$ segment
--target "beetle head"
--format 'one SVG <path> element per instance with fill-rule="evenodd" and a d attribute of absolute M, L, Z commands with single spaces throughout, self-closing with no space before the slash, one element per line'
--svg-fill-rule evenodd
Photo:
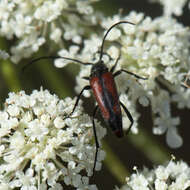
<path fill-rule="evenodd" d="M 102 60 L 92 66 L 91 71 L 91 76 L 90 74 L 91 77 L 95 76 L 99 76 L 106 72 L 108 72 L 108 68 L 106 66 L 103 62 Z"/>

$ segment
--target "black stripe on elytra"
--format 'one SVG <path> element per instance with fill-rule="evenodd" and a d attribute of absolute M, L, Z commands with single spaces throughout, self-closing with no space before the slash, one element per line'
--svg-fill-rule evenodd
<path fill-rule="evenodd" d="M 116 130 L 121 132 L 122 135 L 122 118 L 121 114 L 116 114 L 113 109 L 114 109 L 115 98 L 110 92 L 108 88 L 107 90 L 106 84 L 105 86 L 104 80 L 101 76 L 100 79 L 99 77 L 100 83 L 102 87 L 102 98 L 105 106 L 109 113 L 109 117 L 108 120 L 106 120 L 113 131 L 117 131 Z"/>
<path fill-rule="evenodd" d="M 110 119 L 111 118 L 115 117 L 115 113 L 114 113 L 113 109 L 115 101 L 115 100 L 113 96 L 109 91 L 109 89 L 107 89 L 107 88 L 104 81 L 103 77 L 101 77 L 103 76 L 99 77 L 100 84 L 102 87 L 102 97 L 104 104 L 110 115 Z"/>

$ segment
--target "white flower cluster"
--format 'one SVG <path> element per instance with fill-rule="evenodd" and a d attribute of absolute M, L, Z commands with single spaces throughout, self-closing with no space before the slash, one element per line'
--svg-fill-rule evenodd
<path fill-rule="evenodd" d="M 172 116 L 170 107 L 172 102 L 176 102 L 179 108 L 190 107 L 189 98 L 190 100 L 190 89 L 186 89 L 181 85 L 185 77 L 188 73 L 190 69 L 190 33 L 189 29 L 180 24 L 174 19 L 170 17 L 160 17 L 153 19 L 149 17 L 145 17 L 143 13 L 130 12 L 130 14 L 124 17 L 117 15 L 111 18 L 104 18 L 100 25 L 106 30 L 112 25 L 122 20 L 130 21 L 136 25 L 123 24 L 113 29 L 108 35 L 106 39 L 104 51 L 108 53 L 114 60 L 109 60 L 106 54 L 103 58 L 106 65 L 107 65 L 110 69 L 121 52 L 121 58 L 116 69 L 117 70 L 122 68 L 139 75 L 143 77 L 148 77 L 148 80 L 138 80 L 134 77 L 124 73 L 117 77 L 116 81 L 118 85 L 118 89 L 122 95 L 121 100 L 128 108 L 134 118 L 135 123 L 132 129 L 134 133 L 138 132 L 136 120 L 138 119 L 140 114 L 137 112 L 135 107 L 137 100 L 142 106 L 146 106 L 150 105 L 152 107 L 154 127 L 153 132 L 155 134 L 162 134 L 166 132 L 167 142 L 171 147 L 175 148 L 181 146 L 182 140 L 178 133 L 177 127 L 180 123 L 180 118 Z M 89 40 L 84 40 L 84 48 L 77 54 L 79 48 L 75 47 L 69 49 L 69 51 L 63 50 L 59 51 L 61 56 L 67 56 L 76 57 L 84 62 L 96 62 L 94 56 L 99 49 L 102 40 L 102 36 L 94 33 Z M 77 85 L 76 89 L 78 92 L 89 83 L 81 78 L 85 76 L 89 76 L 90 72 L 90 66 L 82 66 L 80 74 L 77 77 Z M 130 126 L 126 123 L 124 123 L 124 128 Z M 90 95 L 87 91 L 84 95 L 88 96 Z M 124 117 L 124 121 L 128 121 L 128 119 Z M 57 62 L 64 62 L 64 60 L 58 61 Z"/>
<path fill-rule="evenodd" d="M 81 26 L 85 23 L 93 24 L 96 20 L 94 16 L 92 5 L 90 4 L 97 0 L 91 0 L 85 1 L 81 0 L 77 0 L 72 1 L 68 0 L 51 0 L 39 1 L 31 0 L 33 1 L 17 0 L 1 0 L 0 3 L 0 36 L 6 37 L 8 39 L 12 39 L 16 37 L 15 44 L 11 46 L 10 53 L 12 54 L 11 59 L 15 63 L 21 59 L 29 56 L 33 53 L 38 51 L 39 47 L 41 46 L 49 40 L 53 47 L 54 42 L 60 47 L 64 47 L 64 43 L 63 40 L 71 40 L 75 43 L 81 42 L 81 37 L 80 35 L 84 33 L 84 29 Z"/>
<path fill-rule="evenodd" d="M 94 185 L 89 185 L 89 178 L 92 174 L 92 169 L 94 165 L 95 147 L 92 143 L 94 136 L 93 134 L 91 118 L 85 114 L 82 114 L 82 110 L 80 104 L 76 109 L 71 118 L 62 119 L 72 111 L 75 100 L 68 98 L 60 101 L 56 95 L 52 95 L 46 90 L 39 90 L 41 91 L 34 90 L 31 95 L 26 95 L 24 91 L 17 93 L 10 93 L 8 98 L 6 99 L 4 111 L 0 111 L 0 158 L 1 162 L 0 167 L 0 188 L 1 190 L 18 188 L 32 190 L 63 189 L 63 186 L 68 185 L 72 186 L 79 190 L 89 189 L 94 190 L 98 188 Z M 105 158 L 105 154 L 101 149 L 99 151 L 95 170 L 101 170 L 101 161 Z M 97 134 L 99 141 L 99 143 L 106 132 L 96 121 Z"/>
<path fill-rule="evenodd" d="M 173 14 L 177 16 L 178 16 L 182 15 L 183 11 L 183 9 L 188 0 L 148 0 L 151 2 L 157 2 L 161 4 L 163 6 L 164 10 L 164 15 L 167 16 L 171 16 Z"/>
<path fill-rule="evenodd" d="M 126 178 L 126 180 L 127 184 L 123 186 L 120 190 L 186 190 L 190 188 L 190 168 L 185 162 L 181 161 L 176 162 L 172 161 L 171 161 L 165 166 L 161 165 L 150 171 L 146 168 L 141 172 L 138 172 L 134 174 L 132 174 L 130 178 Z M 119 190 L 119 188 L 116 188 L 116 190 Z"/>

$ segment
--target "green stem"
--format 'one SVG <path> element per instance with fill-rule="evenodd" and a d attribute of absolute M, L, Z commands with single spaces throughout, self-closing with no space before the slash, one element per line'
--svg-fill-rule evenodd
<path fill-rule="evenodd" d="M 15 65 L 9 61 L 7 59 L 6 61 L 2 61 L 1 63 L 1 67 L 2 71 L 1 72 L 4 79 L 10 91 L 17 92 L 21 90 L 21 87 L 20 82 L 18 78 L 17 72 L 15 68 Z"/>
<path fill-rule="evenodd" d="M 160 144 L 144 130 L 141 127 L 141 129 L 137 135 L 130 135 L 128 136 L 128 140 L 135 146 L 151 161 L 155 164 L 162 164 L 171 159 L 171 153 L 169 153 L 167 149 Z"/>
<path fill-rule="evenodd" d="M 104 141 L 103 142 L 103 149 L 105 150 L 106 154 L 106 159 L 104 161 L 105 165 L 106 165 L 108 170 L 110 170 L 110 173 L 121 183 L 119 184 L 123 184 L 125 183 L 125 179 L 128 175 L 129 177 L 129 172 L 122 163 L 120 159 L 116 156 L 108 144 Z"/>
<path fill-rule="evenodd" d="M 47 81 L 47 82 L 52 90 L 53 89 L 55 93 L 62 97 L 72 96 L 73 94 L 71 89 L 69 85 L 69 79 L 65 80 L 63 80 L 63 77 L 57 72 L 55 70 L 54 66 L 48 63 L 49 64 L 45 63 L 41 62 L 43 63 L 37 64 L 38 69 L 42 75 Z"/>

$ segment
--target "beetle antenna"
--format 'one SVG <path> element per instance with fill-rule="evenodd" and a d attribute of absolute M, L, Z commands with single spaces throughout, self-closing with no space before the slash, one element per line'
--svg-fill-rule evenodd
<path fill-rule="evenodd" d="M 121 24 L 125 23 L 134 25 L 136 24 L 126 21 L 121 21 L 119 22 L 118 22 L 112 25 L 107 31 L 103 38 L 100 52 L 100 56 L 99 61 L 103 60 L 102 59 L 103 53 L 104 43 L 107 36 L 110 31 L 115 27 L 120 24 Z"/>
<path fill-rule="evenodd" d="M 89 62 L 86 63 L 76 59 L 66 57 L 58 56 L 44 56 L 37 58 L 32 60 L 32 61 L 28 63 L 24 66 L 23 65 L 22 71 L 23 73 L 26 69 L 27 68 L 32 64 L 40 60 L 45 59 L 63 59 L 72 61 L 76 62 L 80 64 L 87 65 L 92 65 L 92 63 L 87 63 Z"/>

